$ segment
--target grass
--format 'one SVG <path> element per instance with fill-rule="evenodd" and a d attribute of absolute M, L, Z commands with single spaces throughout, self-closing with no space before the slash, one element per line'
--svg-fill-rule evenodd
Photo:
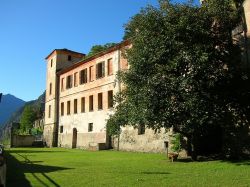
<path fill-rule="evenodd" d="M 167 186 L 250 186 L 250 161 L 238 162 L 237 163 L 218 161 L 202 162 L 169 162 L 164 154 L 132 153 L 128 152 L 106 151 L 92 152 L 88 151 L 56 148 L 16 148 L 14 149 L 7 149 L 7 187 L 14 187 L 72 187 L 99 186 L 143 186 L 141 187 Z"/>

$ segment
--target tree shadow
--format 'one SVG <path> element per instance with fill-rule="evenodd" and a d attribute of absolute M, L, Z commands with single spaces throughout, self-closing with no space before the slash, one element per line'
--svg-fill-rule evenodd
<path fill-rule="evenodd" d="M 250 166 L 250 160 L 223 160 L 220 162 L 224 162 L 234 164 L 238 166 Z"/>
<path fill-rule="evenodd" d="M 22 149 L 16 149 L 15 151 L 15 148 L 11 148 L 13 149 L 7 151 L 10 153 L 48 153 L 63 152 L 68 152 L 66 151 L 61 151 L 63 150 L 57 151 L 53 150 L 49 151 L 51 150 L 40 150 L 42 149 L 37 150 L 33 149 L 35 150 L 26 149 L 28 150 Z"/>
<path fill-rule="evenodd" d="M 147 172 L 141 172 L 141 174 L 145 174 L 149 175 L 153 174 L 151 175 L 159 174 L 157 175 L 162 175 L 171 174 L 168 172 L 151 172 L 145 171 Z"/>
<path fill-rule="evenodd" d="M 47 173 L 63 170 L 72 169 L 72 168 L 61 167 L 55 166 L 51 166 L 36 164 L 44 161 L 30 161 L 27 157 L 20 154 L 17 155 L 21 156 L 24 160 L 25 161 L 20 161 L 10 154 L 11 150 L 6 152 L 7 164 L 7 171 L 6 182 L 6 186 L 11 187 L 30 187 L 32 186 L 30 182 L 26 179 L 25 174 L 26 173 L 31 173 L 33 177 L 37 180 L 41 187 L 46 187 L 51 186 L 60 187 L 60 185 L 56 183 L 53 179 L 48 176 Z M 43 178 L 38 178 L 40 177 L 36 174 L 42 174 Z M 46 182 L 44 179 L 45 178 Z"/>

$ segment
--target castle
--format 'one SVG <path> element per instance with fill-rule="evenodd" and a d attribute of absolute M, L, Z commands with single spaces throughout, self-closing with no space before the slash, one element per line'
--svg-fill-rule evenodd
<path fill-rule="evenodd" d="M 126 70 L 129 66 L 127 61 L 122 54 L 125 49 L 131 47 L 130 41 L 124 41 L 102 52 L 90 57 L 85 57 L 85 54 L 80 53 L 65 49 L 55 49 L 46 57 L 47 67 L 46 94 L 45 107 L 44 139 L 48 147 L 55 146 L 73 148 L 93 149 L 97 150 L 110 148 L 111 146 L 115 148 L 119 147 L 120 150 L 152 152 L 165 152 L 169 143 L 169 135 L 170 131 L 163 131 L 156 133 L 150 129 L 141 128 L 135 129 L 129 126 L 122 128 L 122 132 L 119 138 L 113 139 L 107 135 L 106 123 L 109 115 L 113 113 L 113 96 L 122 89 L 122 85 L 116 77 L 116 73 L 121 70 Z M 244 10 L 243 22 L 243 26 L 235 30 L 233 34 L 236 39 L 244 46 L 246 55 L 244 55 L 248 64 L 249 57 L 247 37 L 249 37 L 249 28 L 246 27 L 250 22 L 250 0 L 247 0 L 241 5 Z"/>
<path fill-rule="evenodd" d="M 85 58 L 84 54 L 64 49 L 57 49 L 53 51 L 46 57 L 47 63 L 47 83 L 45 107 L 45 114 L 44 137 L 47 146 L 55 146 L 73 148 L 96 149 L 106 149 L 112 146 L 116 147 L 118 143 L 111 142 L 111 137 L 107 136 L 106 121 L 113 112 L 113 96 L 121 90 L 122 85 L 116 78 L 116 73 L 120 70 L 124 70 L 128 68 L 127 60 L 122 55 L 123 51 L 131 46 L 128 41 L 125 41 L 91 57 Z M 151 136 L 145 135 L 145 129 L 132 129 L 124 129 L 125 134 L 125 138 L 120 138 L 119 147 L 127 150 L 132 149 L 131 145 L 137 140 L 138 151 L 146 151 L 145 146 L 151 149 L 147 151 L 159 151 L 164 150 L 164 141 L 159 139 L 159 135 L 148 132 Z M 151 137 L 152 144 L 148 143 Z M 166 140 L 166 137 L 162 135 L 163 139 Z M 128 137 L 132 140 L 127 141 Z M 131 137 L 128 133 L 132 135 Z"/>

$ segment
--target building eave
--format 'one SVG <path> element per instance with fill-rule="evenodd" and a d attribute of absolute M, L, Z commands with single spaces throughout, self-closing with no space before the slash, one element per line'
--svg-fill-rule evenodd
<path fill-rule="evenodd" d="M 127 46 L 131 44 L 130 40 L 126 40 L 124 41 L 120 42 L 122 43 L 117 44 L 114 46 L 107 49 L 92 56 L 86 58 L 77 62 L 71 66 L 67 68 L 61 70 L 57 72 L 58 77 L 59 76 L 78 67 L 82 65 L 83 64 L 87 63 L 104 55 L 119 49 L 125 46 Z"/>

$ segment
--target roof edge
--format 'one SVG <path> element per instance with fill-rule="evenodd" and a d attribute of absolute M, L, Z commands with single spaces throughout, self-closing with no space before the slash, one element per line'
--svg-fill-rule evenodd
<path fill-rule="evenodd" d="M 121 47 L 131 44 L 131 41 L 129 40 L 125 40 L 117 44 L 116 45 L 109 48 L 94 55 L 86 58 L 77 62 L 71 66 L 67 68 L 60 70 L 62 71 L 57 72 L 57 75 L 60 75 L 69 71 L 75 68 L 80 66 L 81 65 L 90 61 L 106 54 L 121 48 Z"/>
<path fill-rule="evenodd" d="M 81 53 L 74 51 L 64 48 L 65 49 L 55 49 L 44 59 L 46 60 L 56 51 L 65 51 L 70 52 L 75 54 L 79 54 L 85 56 L 86 54 Z"/>

